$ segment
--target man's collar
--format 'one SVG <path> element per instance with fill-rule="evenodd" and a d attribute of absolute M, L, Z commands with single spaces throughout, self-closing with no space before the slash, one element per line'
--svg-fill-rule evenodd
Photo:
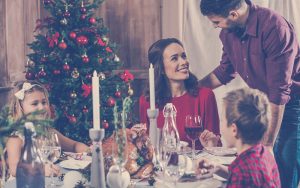
<path fill-rule="evenodd" d="M 246 22 L 246 28 L 245 33 L 248 35 L 256 37 L 257 35 L 258 20 L 258 16 L 256 12 L 257 6 L 253 4 L 250 0 L 246 0 L 246 2 L 249 6 L 249 13 L 248 18 Z"/>

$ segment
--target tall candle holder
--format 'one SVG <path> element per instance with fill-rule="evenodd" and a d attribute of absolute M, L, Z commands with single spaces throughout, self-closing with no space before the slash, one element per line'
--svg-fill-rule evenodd
<path fill-rule="evenodd" d="M 149 136 L 152 144 L 156 149 L 158 146 L 158 138 L 157 131 L 158 133 L 157 128 L 158 128 L 157 125 L 157 118 L 159 113 L 158 109 L 153 109 L 149 108 L 151 109 L 147 109 L 147 115 L 149 119 L 150 124 L 149 127 Z"/>
<path fill-rule="evenodd" d="M 91 128 L 93 129 L 89 129 L 89 135 L 91 139 L 93 142 L 92 161 L 91 168 L 91 186 L 94 188 L 106 188 L 105 177 L 104 165 L 104 161 L 102 149 L 102 141 L 105 135 L 105 130 L 103 129 L 95 129 Z"/>

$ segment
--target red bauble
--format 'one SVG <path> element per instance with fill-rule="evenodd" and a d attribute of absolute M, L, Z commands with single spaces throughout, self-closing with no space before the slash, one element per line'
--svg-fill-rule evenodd
<path fill-rule="evenodd" d="M 85 7 L 81 7 L 80 12 L 83 14 L 87 12 L 85 11 L 87 11 Z"/>
<path fill-rule="evenodd" d="M 64 17 L 70 17 L 70 12 L 66 11 L 64 14 Z"/>
<path fill-rule="evenodd" d="M 67 44 L 63 41 L 61 42 L 60 42 L 58 46 L 59 46 L 59 48 L 64 50 L 65 49 L 67 48 Z"/>
<path fill-rule="evenodd" d="M 88 38 L 87 37 L 82 35 L 83 36 L 78 36 L 76 39 L 77 43 L 81 45 L 86 45 L 88 42 Z"/>
<path fill-rule="evenodd" d="M 102 127 L 105 129 L 107 129 L 109 126 L 109 124 L 105 119 L 102 123 Z"/>
<path fill-rule="evenodd" d="M 89 21 L 91 24 L 95 24 L 96 23 L 96 19 L 93 17 L 92 16 L 89 20 Z"/>
<path fill-rule="evenodd" d="M 77 119 L 74 114 L 73 115 L 68 117 L 70 123 L 75 124 L 77 121 Z"/>
<path fill-rule="evenodd" d="M 82 112 L 86 114 L 86 112 L 87 114 L 89 110 L 88 109 L 85 105 L 82 110 Z"/>
<path fill-rule="evenodd" d="M 86 18 L 86 14 L 82 14 L 80 17 L 81 20 L 85 20 Z"/>
<path fill-rule="evenodd" d="M 59 70 L 53 70 L 53 74 L 56 75 L 58 75 L 62 72 Z"/>
<path fill-rule="evenodd" d="M 70 66 L 66 63 L 63 65 L 63 69 L 66 71 L 69 71 L 70 70 Z"/>
<path fill-rule="evenodd" d="M 114 97 L 120 98 L 121 96 L 121 91 L 116 91 L 114 95 L 116 96 Z"/>
<path fill-rule="evenodd" d="M 26 72 L 25 78 L 28 80 L 34 80 L 35 76 L 32 72 Z"/>
<path fill-rule="evenodd" d="M 92 79 L 92 75 L 91 74 L 87 74 L 85 77 L 86 79 L 91 80 Z"/>
<path fill-rule="evenodd" d="M 87 55 L 83 55 L 82 58 L 83 63 L 88 63 L 89 61 L 89 59 Z"/>
<path fill-rule="evenodd" d="M 116 101 L 113 99 L 115 98 L 109 97 L 107 101 L 107 105 L 111 107 L 115 105 Z"/>
<path fill-rule="evenodd" d="M 76 37 L 76 33 L 75 32 L 71 32 L 70 31 L 69 36 L 71 39 L 75 39 Z"/>
<path fill-rule="evenodd" d="M 44 5 L 49 5 L 51 2 L 51 0 L 44 0 Z"/>
<path fill-rule="evenodd" d="M 99 64 L 102 64 L 103 60 L 104 59 L 100 58 L 98 60 Z"/>
<path fill-rule="evenodd" d="M 38 74 L 38 77 L 45 77 L 46 75 L 46 71 L 45 73 L 44 69 L 41 69 Z"/>

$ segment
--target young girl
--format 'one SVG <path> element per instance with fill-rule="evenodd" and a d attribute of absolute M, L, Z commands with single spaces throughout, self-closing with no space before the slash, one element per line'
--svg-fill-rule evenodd
<path fill-rule="evenodd" d="M 14 120 L 17 120 L 23 116 L 38 110 L 46 112 L 42 114 L 37 118 L 50 118 L 50 107 L 48 97 L 48 93 L 46 89 L 39 83 L 35 81 L 23 81 L 18 83 L 14 89 L 14 95 L 12 98 L 10 109 L 12 113 Z M 24 140 L 23 136 L 16 133 L 10 137 L 7 141 L 6 145 L 7 155 L 7 162 L 9 169 L 10 174 L 14 176 L 16 175 L 16 170 L 20 157 L 22 148 L 24 144 Z M 63 151 L 76 152 L 84 152 L 89 150 L 89 147 L 84 144 L 70 139 L 66 137 L 51 127 L 49 131 L 55 132 L 57 135 Z M 51 166 L 47 165 L 45 167 L 45 175 L 49 176 L 52 172 L 57 175 L 59 172 L 59 167 L 54 165 Z"/>
<path fill-rule="evenodd" d="M 178 39 L 172 38 L 157 40 L 148 50 L 148 60 L 154 66 L 155 78 L 155 87 L 156 105 L 159 110 L 159 115 L 157 121 L 158 127 L 162 128 L 164 124 L 164 118 L 162 111 L 165 104 L 171 102 L 176 107 L 177 111 L 176 122 L 179 135 L 181 140 L 191 142 L 187 137 L 184 130 L 185 118 L 188 115 L 200 115 L 204 128 L 212 132 L 217 135 L 219 135 L 219 119 L 215 97 L 211 89 L 205 88 L 199 88 L 198 85 L 196 76 L 191 73 L 189 69 L 189 63 L 183 45 Z M 149 107 L 149 92 L 144 96 L 140 96 L 140 119 L 141 123 L 149 123 L 147 116 L 147 110 Z M 202 133 L 200 138 L 201 144 L 197 141 L 196 148 L 200 150 L 202 146 L 213 145 L 217 145 L 220 139 L 218 138 L 211 140 L 214 143 L 208 143 L 206 138 L 208 131 Z"/>

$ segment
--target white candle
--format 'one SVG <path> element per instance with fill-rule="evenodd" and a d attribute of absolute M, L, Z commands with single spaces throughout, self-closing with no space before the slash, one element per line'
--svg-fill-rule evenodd
<path fill-rule="evenodd" d="M 150 97 L 150 109 L 153 110 L 155 109 L 155 92 L 154 77 L 154 69 L 152 64 L 150 64 L 149 73 L 149 81 Z"/>
<path fill-rule="evenodd" d="M 99 78 L 96 71 L 93 72 L 92 83 L 92 88 L 93 106 L 93 128 L 99 130 L 100 128 L 100 105 L 99 100 L 100 102 L 99 89 Z"/>

